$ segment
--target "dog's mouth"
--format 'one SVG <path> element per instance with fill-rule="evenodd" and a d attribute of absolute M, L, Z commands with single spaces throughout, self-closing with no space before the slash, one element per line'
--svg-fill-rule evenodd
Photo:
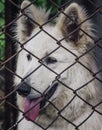
<path fill-rule="evenodd" d="M 45 95 L 38 98 L 31 100 L 27 98 L 25 98 L 24 105 L 24 115 L 26 119 L 31 121 L 35 121 L 39 114 L 39 112 L 43 109 L 41 108 L 45 108 L 43 107 L 47 105 L 46 104 L 48 101 L 54 94 L 58 86 L 58 83 L 54 83 L 50 89 L 48 90 L 46 94 L 43 94 Z"/>

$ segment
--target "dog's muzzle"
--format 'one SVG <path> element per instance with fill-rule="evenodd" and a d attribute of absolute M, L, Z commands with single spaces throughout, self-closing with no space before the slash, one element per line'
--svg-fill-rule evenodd
<path fill-rule="evenodd" d="M 45 92 L 43 92 L 45 93 L 41 95 L 43 96 L 36 97 L 32 96 L 34 97 L 30 99 L 29 97 L 30 91 L 31 93 L 31 89 L 30 85 L 26 84 L 27 83 L 22 83 L 17 86 L 19 88 L 17 90 L 18 94 L 22 96 L 22 97 L 26 97 L 27 98 L 28 96 L 29 100 L 36 100 L 41 97 L 43 97 L 43 101 L 42 99 L 40 106 L 41 108 L 45 106 L 47 100 L 48 100 L 52 97 L 55 92 L 57 88 L 58 84 L 56 81 L 55 83 L 53 83 L 48 87 L 49 89 Z"/>
<path fill-rule="evenodd" d="M 41 110 L 46 104 L 49 100 L 54 94 L 56 91 L 58 86 L 58 82 L 54 82 L 48 87 L 49 89 L 45 91 L 47 92 L 43 92 L 42 95 L 38 97 L 34 97 L 30 99 L 29 96 L 31 91 L 31 87 L 25 83 L 23 83 L 19 85 L 18 84 L 18 88 L 17 90 L 18 94 L 24 97 L 24 116 L 25 116 L 27 120 L 31 120 L 33 121 L 38 117 L 39 113 Z"/>
<path fill-rule="evenodd" d="M 17 87 L 18 89 L 17 90 L 18 94 L 22 96 L 23 97 L 31 97 L 29 96 L 31 91 L 31 86 L 24 82 L 24 83 L 19 84 Z M 42 96 L 46 99 L 50 99 L 52 97 L 56 90 L 58 85 L 58 82 L 52 82 L 52 84 L 48 87 L 49 89 L 45 91 L 47 92 L 42 93 Z M 32 96 L 34 97 L 30 99 L 30 98 L 28 99 L 33 100 L 34 99 L 35 100 L 40 97 L 36 97 Z"/>

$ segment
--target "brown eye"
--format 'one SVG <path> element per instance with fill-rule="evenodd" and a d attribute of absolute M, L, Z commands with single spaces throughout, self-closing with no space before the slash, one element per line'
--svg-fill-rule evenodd
<path fill-rule="evenodd" d="M 32 58 L 30 54 L 27 54 L 27 57 L 28 61 L 32 60 Z"/>
<path fill-rule="evenodd" d="M 53 57 L 47 57 L 45 60 L 46 63 L 49 64 L 53 64 L 57 62 L 57 59 Z"/>

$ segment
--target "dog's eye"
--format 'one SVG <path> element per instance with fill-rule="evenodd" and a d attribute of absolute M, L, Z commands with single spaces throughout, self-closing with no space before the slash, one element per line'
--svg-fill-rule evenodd
<path fill-rule="evenodd" d="M 27 54 L 27 58 L 29 62 L 32 58 L 30 54 Z"/>
<path fill-rule="evenodd" d="M 52 57 L 47 57 L 45 60 L 46 63 L 49 64 L 53 64 L 57 62 L 56 58 Z"/>

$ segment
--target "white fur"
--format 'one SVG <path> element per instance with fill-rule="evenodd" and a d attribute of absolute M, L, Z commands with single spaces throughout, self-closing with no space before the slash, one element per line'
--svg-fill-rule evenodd
<path fill-rule="evenodd" d="M 57 59 L 57 63 L 53 64 L 46 65 L 55 72 L 59 74 L 69 66 L 74 63 L 74 65 L 62 73 L 59 80 L 63 83 L 70 87 L 71 89 L 69 89 L 60 83 L 55 93 L 51 98 L 50 101 L 60 110 L 70 102 L 70 101 L 75 95 L 72 90 L 76 90 L 89 81 L 93 78 L 92 72 L 90 72 L 79 63 L 75 63 L 75 62 L 75 59 L 84 53 L 87 49 L 87 45 L 91 44 L 92 40 L 85 34 L 76 44 L 69 40 L 68 42 L 65 40 L 61 41 L 61 45 L 72 52 L 72 54 L 66 50 L 62 47 L 61 47 L 49 56 L 53 57 Z M 43 31 L 42 31 L 32 39 L 25 44 L 24 47 L 27 50 L 22 50 L 19 54 L 17 61 L 17 67 L 16 72 L 19 76 L 23 78 L 29 74 L 41 64 L 37 61 L 39 60 L 33 56 L 31 61 L 27 61 L 27 56 L 28 52 L 27 51 L 31 52 L 31 55 L 34 55 L 41 59 L 49 53 L 58 47 L 55 40 Z M 92 108 L 78 97 L 76 96 L 69 106 L 64 109 L 61 113 L 61 115 L 71 122 L 77 126 L 85 120 L 91 113 L 93 111 Z M 42 93 L 46 90 L 49 85 L 54 81 L 57 75 L 42 65 L 40 68 L 29 76 L 28 79 L 30 79 L 30 85 L 34 87 L 38 91 Z M 98 104 L 102 100 L 102 96 L 99 83 L 97 79 L 93 80 L 93 81 L 77 91 L 76 93 L 90 104 L 94 105 Z M 63 38 L 65 34 L 63 34 L 62 28 L 66 28 L 68 26 L 63 24 L 66 17 L 60 14 L 58 22 L 55 26 L 47 25 L 43 26 L 43 29 L 59 41 Z M 58 116 L 58 112 L 50 103 L 43 109 L 46 109 L 46 113 L 44 113 L 37 118 L 35 122 L 39 124 L 45 128 Z M 79 130 L 101 130 L 102 126 L 102 116 L 95 111 L 88 120 L 79 127 Z M 47 130 L 75 130 L 75 127 L 63 119 L 59 116 L 55 123 L 50 126 Z M 17 37 L 19 42 L 23 43 L 35 35 L 40 30 L 38 26 L 32 31 L 30 36 L 25 36 L 21 31 L 25 29 L 19 19 L 17 26 Z M 43 130 L 38 125 L 30 121 L 28 121 L 24 118 L 18 125 L 18 130 Z M 79 59 L 79 61 L 92 71 L 97 72 L 96 66 L 94 62 L 94 59 L 91 54 L 88 54 Z M 79 23 L 85 20 L 86 16 L 85 12 L 81 10 L 83 9 L 78 5 L 74 3 L 64 11 L 68 16 L 70 9 L 71 11 L 74 7 L 77 11 L 79 16 Z M 91 28 L 91 23 L 88 21 L 81 25 L 82 29 L 91 35 L 92 35 Z M 23 113 L 24 106 L 23 97 L 17 94 L 17 103 L 20 109 Z M 18 85 L 21 81 L 21 79 L 15 76 L 15 84 Z M 23 115 L 20 111 L 19 114 L 18 121 L 23 118 Z M 32 95 L 38 95 L 40 94 L 32 89 Z M 101 105 L 95 110 L 102 112 L 102 107 Z M 43 13 L 41 14 L 41 9 L 39 15 L 44 15 Z M 19 45 L 18 50 L 22 49 Z M 37 8 L 33 9 L 38 12 Z M 25 2 L 29 3 L 27 0 Z M 44 60 L 45 66 L 46 64 Z M 72 55 L 75 54 L 76 56 Z"/>

